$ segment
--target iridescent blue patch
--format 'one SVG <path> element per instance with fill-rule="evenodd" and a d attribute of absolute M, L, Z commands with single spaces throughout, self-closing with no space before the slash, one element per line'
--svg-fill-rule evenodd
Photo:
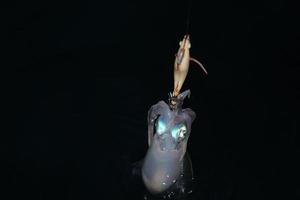
<path fill-rule="evenodd" d="M 165 132 L 167 127 L 166 128 L 166 124 L 160 117 L 157 122 L 156 131 L 156 133 L 161 134 Z"/>
<path fill-rule="evenodd" d="M 186 131 L 187 131 L 186 128 L 185 124 L 178 124 L 174 126 L 173 126 L 171 130 L 171 133 L 172 137 L 176 139 L 176 141 L 179 137 L 181 138 L 185 137 Z"/>

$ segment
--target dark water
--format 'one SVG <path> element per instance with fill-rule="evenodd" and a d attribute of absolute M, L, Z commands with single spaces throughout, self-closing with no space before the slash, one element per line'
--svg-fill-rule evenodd
<path fill-rule="evenodd" d="M 17 157 L 8 157 L 10 192 L 18 191 L 17 196 L 21 195 L 35 199 L 100 199 L 104 198 L 123 199 L 129 198 L 136 199 L 158 199 L 150 196 L 145 189 L 134 163 L 142 159 L 147 150 L 146 115 L 148 107 L 147 102 L 151 100 L 141 97 L 142 85 L 135 80 L 125 80 L 121 83 L 114 80 L 81 80 L 68 80 L 56 79 L 55 81 L 51 78 L 31 80 L 29 85 L 24 84 L 19 87 L 30 93 L 19 107 L 18 122 L 18 134 L 15 139 Z M 291 195 L 293 185 L 290 181 L 296 170 L 295 162 L 290 157 L 297 155 L 291 149 L 296 147 L 286 145 L 284 149 L 277 146 L 289 141 L 280 141 L 273 136 L 279 132 L 272 128 L 274 117 L 266 121 L 260 118 L 250 121 L 235 108 L 219 111 L 224 105 L 235 106 L 229 102 L 216 104 L 220 98 L 202 88 L 203 93 L 197 96 L 196 91 L 189 102 L 190 107 L 198 101 L 197 119 L 194 123 L 190 138 L 188 149 L 193 163 L 194 177 L 192 193 L 184 199 L 242 199 L 247 198 L 264 199 L 263 194 L 274 195 L 274 190 L 278 191 L 277 195 L 284 196 Z M 117 90 L 125 83 L 132 86 L 127 90 Z M 109 86 L 113 90 L 97 89 L 101 85 Z M 51 89 L 46 92 L 42 89 L 50 86 L 64 89 Z M 247 110 L 243 112 L 260 112 L 257 110 Z M 212 102 L 217 108 L 208 107 Z M 272 141 L 280 144 L 269 143 L 264 140 Z M 157 98 L 154 94 L 152 99 Z M 14 146 L 9 147 L 12 151 Z"/>
<path fill-rule="evenodd" d="M 135 168 L 135 163 L 143 159 L 147 149 L 147 110 L 160 100 L 166 100 L 172 88 L 172 66 L 175 52 L 185 29 L 185 19 L 182 13 L 183 2 L 165 1 L 138 2 L 128 1 L 97 2 L 93 1 L 51 3 L 27 1 L 9 4 L 4 14 L 8 29 L 8 44 L 3 45 L 8 56 L 3 56 L 13 66 L 14 74 L 7 86 L 14 106 L 8 107 L 15 116 L 13 129 L 16 134 L 4 134 L 7 138 L 1 148 L 4 154 L 2 161 L 4 186 L 2 195 L 9 195 L 5 199 L 128 199 L 156 199 L 147 193 Z M 200 69 L 192 65 L 183 89 L 191 89 L 191 98 L 186 100 L 184 105 L 193 109 L 198 116 L 193 124 L 188 149 L 193 164 L 194 174 L 192 192 L 185 199 L 227 200 L 232 199 L 294 199 L 300 195 L 299 174 L 299 80 L 299 49 L 296 7 L 285 1 L 210 2 L 195 2 L 192 10 L 191 27 L 192 55 L 202 61 L 210 74 L 206 78 Z"/>

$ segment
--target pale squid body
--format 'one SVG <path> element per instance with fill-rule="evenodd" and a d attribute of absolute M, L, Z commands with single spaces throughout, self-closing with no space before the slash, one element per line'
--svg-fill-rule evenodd
<path fill-rule="evenodd" d="M 145 157 L 142 168 L 142 175 L 143 181 L 147 189 L 153 194 L 160 194 L 166 191 L 170 191 L 171 186 L 177 187 L 174 189 L 183 189 L 185 183 L 182 181 L 191 170 L 191 164 L 187 158 L 186 155 L 187 144 L 190 133 L 192 123 L 196 115 L 190 108 L 182 109 L 181 106 L 185 97 L 191 93 L 187 90 L 176 97 L 176 107 L 172 108 L 163 101 L 160 101 L 151 107 L 148 113 L 148 138 L 149 148 Z M 185 173 L 187 170 L 186 166 L 190 166 L 189 172 Z"/>
<path fill-rule="evenodd" d="M 185 35 L 182 41 L 179 42 L 180 47 L 176 55 L 175 61 L 174 64 L 174 87 L 173 96 L 177 96 L 179 94 L 186 77 L 189 69 L 189 65 L 190 61 L 194 61 L 195 62 L 201 67 L 203 71 L 207 74 L 207 71 L 199 61 L 195 59 L 190 57 L 190 50 L 191 46 L 190 39 L 189 35 Z"/>

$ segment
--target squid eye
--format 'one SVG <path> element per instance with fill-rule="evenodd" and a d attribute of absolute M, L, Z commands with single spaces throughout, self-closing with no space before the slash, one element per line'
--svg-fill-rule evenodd
<path fill-rule="evenodd" d="M 166 125 L 164 121 L 160 119 L 158 119 L 156 123 L 156 133 L 160 134 L 159 135 L 165 132 L 166 130 Z"/>
<path fill-rule="evenodd" d="M 183 138 L 187 135 L 186 134 L 187 131 L 185 126 L 182 126 L 179 130 L 178 136 L 179 138 Z"/>
<path fill-rule="evenodd" d="M 187 129 L 185 125 L 181 124 L 181 125 L 178 126 L 178 125 L 173 128 L 171 132 L 173 138 L 180 140 L 184 139 L 186 135 L 187 131 Z"/>

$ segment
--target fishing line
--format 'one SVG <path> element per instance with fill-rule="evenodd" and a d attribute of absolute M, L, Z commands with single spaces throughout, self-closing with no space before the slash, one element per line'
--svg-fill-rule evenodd
<path fill-rule="evenodd" d="M 191 9 L 192 7 L 192 0 L 188 0 L 187 5 L 187 10 L 186 25 L 186 34 L 188 34 L 189 33 L 190 25 Z"/>

